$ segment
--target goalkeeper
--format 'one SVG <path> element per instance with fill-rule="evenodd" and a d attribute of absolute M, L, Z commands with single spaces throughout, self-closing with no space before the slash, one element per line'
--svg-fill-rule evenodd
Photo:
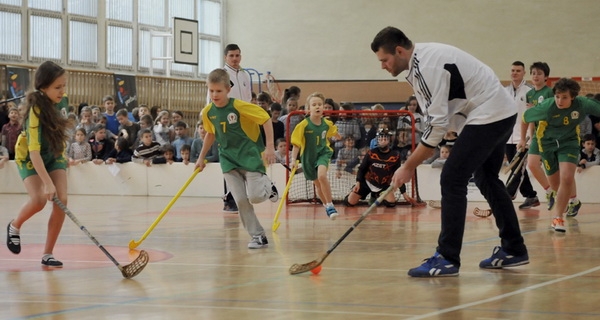
<path fill-rule="evenodd" d="M 395 149 L 390 149 L 391 140 L 393 133 L 386 128 L 382 128 L 376 133 L 377 146 L 367 152 L 358 169 L 356 179 L 356 183 L 352 190 L 344 199 L 345 206 L 354 206 L 361 200 L 365 199 L 370 193 L 369 204 L 372 204 L 382 191 L 386 190 L 390 186 L 393 174 L 401 166 L 401 158 L 400 151 Z M 395 189 L 387 195 L 381 203 L 389 208 L 395 207 L 396 203 L 395 194 Z M 406 201 L 414 205 L 416 201 L 406 193 L 406 188 L 403 183 L 400 187 L 400 191 Z"/>

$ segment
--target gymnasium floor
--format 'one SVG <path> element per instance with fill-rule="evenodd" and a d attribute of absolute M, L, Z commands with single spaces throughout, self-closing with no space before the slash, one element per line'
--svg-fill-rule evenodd
<path fill-rule="evenodd" d="M 366 207 L 343 209 L 338 221 L 328 221 L 321 207 L 312 205 L 291 205 L 281 216 L 281 226 L 275 235 L 270 230 L 277 203 L 264 203 L 256 207 L 270 242 L 269 249 L 251 250 L 246 248 L 249 238 L 235 214 L 222 213 L 220 199 L 186 198 L 181 197 L 139 248 L 149 251 L 151 261 L 143 272 L 131 280 L 124 279 L 114 264 L 67 218 L 54 255 L 66 264 L 62 269 L 47 270 L 40 265 L 49 207 L 26 223 L 21 233 L 23 247 L 20 255 L 13 255 L 3 244 L 0 249 L 0 319 L 380 319 L 596 319 L 600 317 L 600 232 L 600 205 L 584 204 L 576 219 L 569 219 L 566 234 L 557 234 L 549 230 L 550 217 L 543 204 L 535 210 L 519 211 L 521 226 L 529 251 L 531 264 L 511 269 L 492 271 L 478 269 L 478 261 L 491 255 L 493 247 L 499 243 L 492 218 L 477 218 L 470 213 L 475 206 L 486 207 L 484 203 L 470 203 L 459 277 L 419 279 L 409 278 L 405 272 L 433 254 L 439 229 L 439 209 L 402 207 L 395 209 L 379 209 L 365 220 L 326 260 L 319 276 L 309 273 L 291 276 L 287 269 L 294 263 L 305 263 L 318 258 L 348 229 Z M 128 251 L 128 241 L 140 238 L 169 201 L 167 197 L 126 197 L 70 196 L 68 207 L 118 261 L 125 265 L 137 256 L 137 251 Z M 6 226 L 27 196 L 2 194 L 0 216 L 3 238 Z"/>

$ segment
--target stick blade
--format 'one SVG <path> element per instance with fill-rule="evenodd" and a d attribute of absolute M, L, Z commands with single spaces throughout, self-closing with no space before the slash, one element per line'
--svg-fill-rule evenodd
<path fill-rule="evenodd" d="M 139 255 L 134 261 L 127 265 L 121 267 L 121 271 L 124 278 L 130 279 L 141 273 L 144 268 L 145 268 L 149 261 L 149 255 L 145 250 L 141 250 Z"/>
<path fill-rule="evenodd" d="M 272 230 L 273 232 L 277 231 L 281 223 L 278 220 L 276 223 L 275 221 L 272 225 Z"/>
<path fill-rule="evenodd" d="M 138 247 L 141 243 L 143 241 L 140 241 L 136 242 L 135 240 L 131 240 L 129 243 L 129 249 L 134 249 Z"/>
<path fill-rule="evenodd" d="M 316 260 L 311 261 L 311 262 L 303 264 L 294 264 L 290 267 L 289 272 L 292 275 L 294 275 L 307 272 L 321 265 L 322 261 L 320 262 Z"/>

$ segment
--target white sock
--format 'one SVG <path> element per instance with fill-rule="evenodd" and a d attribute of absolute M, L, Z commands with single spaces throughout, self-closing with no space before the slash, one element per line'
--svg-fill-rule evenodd
<path fill-rule="evenodd" d="M 11 222 L 9 229 L 9 234 L 14 235 L 19 235 L 20 233 L 20 229 L 15 228 L 12 224 Z"/>
<path fill-rule="evenodd" d="M 53 255 L 54 254 L 44 254 L 42 258 L 43 261 L 47 261 L 52 258 L 54 258 Z"/>
<path fill-rule="evenodd" d="M 331 203 L 327 203 L 325 206 L 326 208 L 330 207 L 334 207 L 333 203 L 329 202 Z"/>

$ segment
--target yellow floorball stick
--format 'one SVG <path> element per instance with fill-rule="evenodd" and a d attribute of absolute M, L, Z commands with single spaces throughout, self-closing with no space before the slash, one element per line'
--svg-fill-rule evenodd
<path fill-rule="evenodd" d="M 280 222 L 278 220 L 282 209 L 284 204 L 286 201 L 287 195 L 291 186 L 292 181 L 299 163 L 297 160 L 291 171 L 291 173 L 282 196 L 281 197 L 280 202 L 273 221 L 272 227 L 272 231 L 276 231 L 279 227 L 280 226 Z"/>
<path fill-rule="evenodd" d="M 139 246 L 147 237 L 166 214 L 173 205 L 199 172 L 200 172 L 200 168 L 196 168 L 196 169 L 193 173 L 189 178 L 167 205 L 160 214 L 146 231 L 138 241 L 132 240 L 130 241 L 129 246 L 130 249 L 133 249 Z"/>

